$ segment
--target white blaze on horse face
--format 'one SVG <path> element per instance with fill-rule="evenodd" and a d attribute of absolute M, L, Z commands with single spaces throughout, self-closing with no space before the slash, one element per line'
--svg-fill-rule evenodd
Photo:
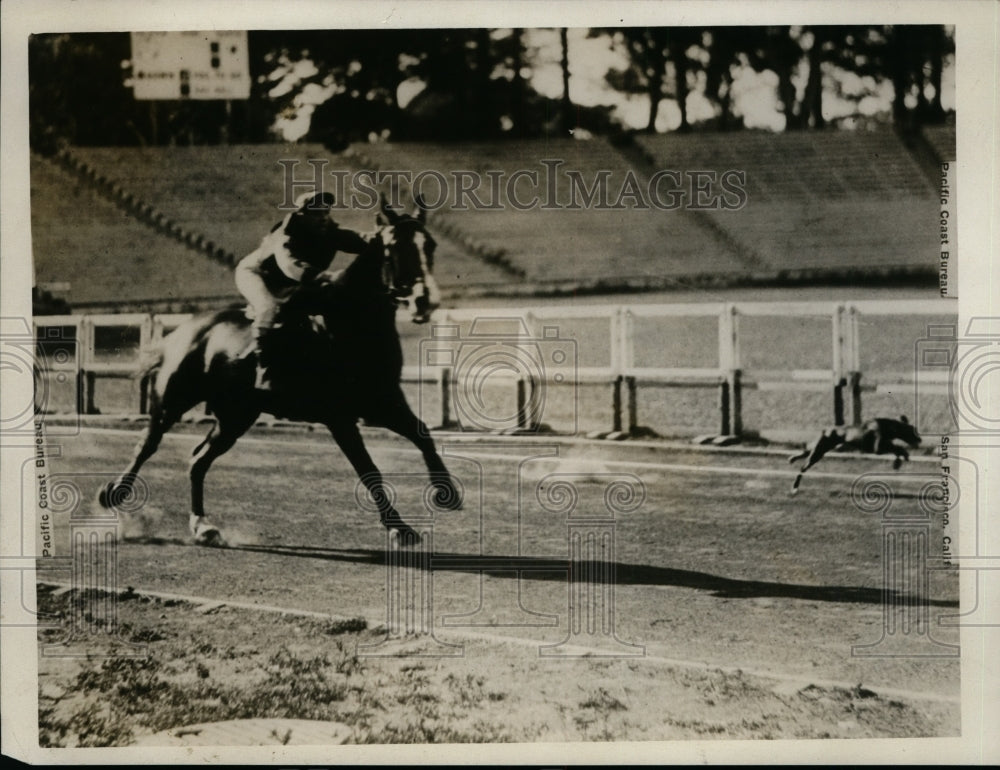
<path fill-rule="evenodd" d="M 440 291 L 430 270 L 426 251 L 427 239 L 424 233 L 418 232 L 413 235 L 413 243 L 419 257 L 421 270 L 421 276 L 414 284 L 412 293 L 406 301 L 413 321 L 419 323 L 423 323 L 429 320 L 432 313 L 440 304 Z"/>

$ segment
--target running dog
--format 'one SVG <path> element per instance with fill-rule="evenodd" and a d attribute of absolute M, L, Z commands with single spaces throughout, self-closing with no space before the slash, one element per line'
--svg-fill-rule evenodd
<path fill-rule="evenodd" d="M 789 492 L 796 495 L 804 473 L 815 464 L 829 451 L 843 447 L 860 450 L 866 453 L 885 454 L 892 452 L 895 456 L 893 468 L 898 470 L 904 460 L 909 460 L 909 454 L 905 446 L 916 448 L 920 445 L 921 437 L 905 416 L 900 416 L 899 420 L 888 418 L 878 418 L 870 420 L 860 425 L 828 427 L 817 440 L 798 453 L 789 457 L 789 462 L 794 463 L 806 458 Z"/>

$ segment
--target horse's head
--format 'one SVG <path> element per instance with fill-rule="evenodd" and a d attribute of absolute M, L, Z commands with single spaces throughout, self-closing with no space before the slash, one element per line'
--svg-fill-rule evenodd
<path fill-rule="evenodd" d="M 426 211 L 421 198 L 417 196 L 417 210 L 415 215 L 397 213 L 390 209 L 384 197 L 381 202 L 382 215 L 378 217 L 379 228 L 376 235 L 383 248 L 383 279 L 388 290 L 399 306 L 407 308 L 414 323 L 424 323 L 429 321 L 432 313 L 440 304 L 440 292 L 432 273 L 436 241 L 425 228 Z"/>
<path fill-rule="evenodd" d="M 919 434 L 915 426 L 911 425 L 905 415 L 900 415 L 898 429 L 898 438 L 915 448 L 921 444 L 922 438 Z"/>

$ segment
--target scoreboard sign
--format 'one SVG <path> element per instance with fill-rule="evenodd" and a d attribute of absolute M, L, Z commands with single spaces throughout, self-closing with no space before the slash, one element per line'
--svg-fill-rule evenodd
<path fill-rule="evenodd" d="M 131 32 L 133 84 L 135 98 L 140 100 L 215 99 L 245 99 L 249 97 L 250 83 L 247 32 L 240 31 L 177 32 Z"/>

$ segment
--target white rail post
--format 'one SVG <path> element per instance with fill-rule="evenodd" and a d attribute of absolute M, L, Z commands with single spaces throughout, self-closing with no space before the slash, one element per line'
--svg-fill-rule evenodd
<path fill-rule="evenodd" d="M 614 309 L 609 318 L 609 345 L 610 365 L 612 381 L 612 431 L 621 431 L 622 427 L 621 415 L 622 411 L 621 389 L 622 377 L 621 350 L 620 344 L 623 307 L 619 306 Z"/>
<path fill-rule="evenodd" d="M 516 382 L 517 424 L 517 430 L 535 432 L 539 429 L 538 421 L 533 418 L 535 399 L 540 397 L 539 387 L 544 388 L 546 383 L 538 384 L 530 373 L 526 377 L 519 377 Z M 518 330 L 517 350 L 524 350 L 532 336 L 531 322 L 533 317 L 529 310 L 522 313 Z M 543 365 L 542 370 L 542 376 L 545 376 Z"/>
<path fill-rule="evenodd" d="M 845 337 L 847 341 L 846 352 L 846 364 L 850 396 L 850 411 L 852 424 L 860 424 L 862 420 L 862 399 L 860 382 L 861 378 L 859 345 L 860 341 L 858 310 L 852 303 L 847 306 Z"/>
<path fill-rule="evenodd" d="M 453 374 L 452 366 L 443 366 L 438 368 L 438 388 L 440 412 L 440 428 L 445 429 L 456 427 L 453 423 L 451 413 L 451 393 Z M 443 310 L 442 317 L 444 324 L 450 324 L 450 316 L 448 310 Z M 432 340 L 435 336 L 432 325 L 431 332 Z M 426 361 L 420 361 L 421 366 L 426 365 Z M 423 414 L 420 418 L 426 420 Z M 422 351 L 425 356 L 427 351 Z"/>
<path fill-rule="evenodd" d="M 834 424 L 840 426 L 844 424 L 844 390 L 847 383 L 845 368 L 847 342 L 845 334 L 845 324 L 844 319 L 845 309 L 843 304 L 836 304 L 832 312 L 832 362 L 833 384 Z"/>
<path fill-rule="evenodd" d="M 90 367 L 94 360 L 94 326 L 88 316 L 81 316 L 78 326 L 78 347 L 79 363 L 77 389 L 77 411 L 79 415 L 91 414 L 95 411 L 94 396 L 94 389 L 96 382 L 96 378 Z"/>
<path fill-rule="evenodd" d="M 739 435 L 743 432 L 742 417 L 742 406 L 738 311 L 734 304 L 726 303 L 718 319 L 719 345 L 719 365 L 723 375 L 723 379 L 720 384 L 720 427 L 722 435 Z"/>
<path fill-rule="evenodd" d="M 627 433 L 633 434 L 637 427 L 637 395 L 634 378 L 630 373 L 634 365 L 633 334 L 634 317 L 628 306 L 618 306 L 612 317 L 612 363 L 614 380 L 613 405 L 613 431 L 622 431 L 627 423 Z M 622 386 L 627 385 L 627 394 L 624 402 L 628 420 L 623 419 L 623 407 Z"/>

